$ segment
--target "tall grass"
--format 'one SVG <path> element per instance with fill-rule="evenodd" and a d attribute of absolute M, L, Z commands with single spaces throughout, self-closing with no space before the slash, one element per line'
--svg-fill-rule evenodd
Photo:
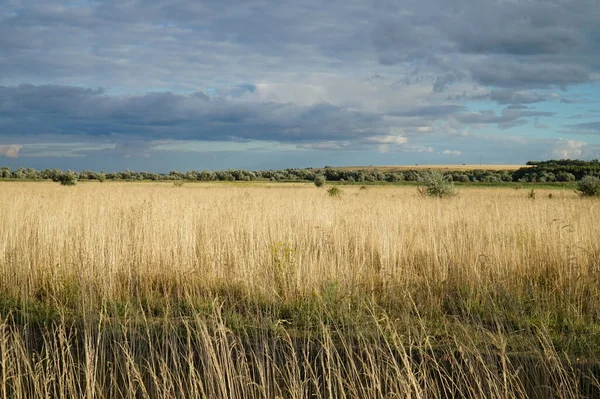
<path fill-rule="evenodd" d="M 422 197 L 411 187 L 344 188 L 345 197 L 333 202 L 313 185 L 250 185 L 188 184 L 178 189 L 169 184 L 129 183 L 82 184 L 68 189 L 48 183 L 5 183 L 0 195 L 0 397 L 292 397 L 578 397 L 600 393 L 598 385 L 600 346 L 600 227 L 595 218 L 600 202 L 565 191 L 531 202 L 517 190 L 463 188 L 460 196 L 449 201 Z"/>

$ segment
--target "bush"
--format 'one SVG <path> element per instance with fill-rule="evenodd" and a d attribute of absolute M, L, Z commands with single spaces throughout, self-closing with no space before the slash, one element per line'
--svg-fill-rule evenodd
<path fill-rule="evenodd" d="M 470 182 L 470 181 L 469 177 L 465 174 L 454 174 L 453 176 L 453 180 L 457 182 L 465 183 Z"/>
<path fill-rule="evenodd" d="M 97 180 L 102 183 L 103 182 L 106 180 L 106 174 L 104 172 L 100 172 L 97 176 Z"/>
<path fill-rule="evenodd" d="M 182 187 L 184 185 L 184 181 L 182 180 L 175 180 L 177 181 L 173 181 L 175 182 L 173 183 L 175 187 Z"/>
<path fill-rule="evenodd" d="M 418 188 L 420 195 L 442 198 L 455 196 L 457 193 L 451 177 L 450 175 L 446 176 L 442 173 L 438 171 L 432 170 L 422 175 L 422 181 L 424 185 Z"/>
<path fill-rule="evenodd" d="M 343 193 L 343 191 L 337 187 L 332 187 L 328 189 L 327 192 L 330 197 L 341 197 L 341 196 Z"/>
<path fill-rule="evenodd" d="M 562 182 L 570 182 L 576 180 L 576 176 L 571 173 L 565 172 L 561 172 L 556 175 L 556 177 L 557 181 Z"/>
<path fill-rule="evenodd" d="M 326 180 L 324 176 L 322 175 L 317 175 L 314 180 L 314 182 L 315 186 L 320 187 L 321 187 L 325 184 Z"/>
<path fill-rule="evenodd" d="M 502 182 L 502 180 L 501 175 L 494 173 L 492 173 L 485 176 L 481 179 L 482 182 L 489 183 L 498 183 Z"/>
<path fill-rule="evenodd" d="M 583 177 L 577 184 L 577 191 L 580 196 L 585 197 L 591 197 L 596 196 L 596 197 L 600 196 L 600 179 L 596 177 L 587 175 Z"/>
<path fill-rule="evenodd" d="M 58 176 L 58 181 L 61 185 L 70 186 L 77 184 L 77 175 L 75 172 L 71 171 L 67 171 Z"/>

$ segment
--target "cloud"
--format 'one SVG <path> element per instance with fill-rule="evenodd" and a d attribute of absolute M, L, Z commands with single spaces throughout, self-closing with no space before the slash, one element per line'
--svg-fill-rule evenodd
<path fill-rule="evenodd" d="M 477 2 L 432 0 L 399 3 L 387 0 L 360 1 L 356 0 L 322 2 L 309 0 L 299 3 L 287 0 L 273 3 L 254 1 L 207 2 L 155 0 L 150 3 L 109 0 L 101 2 L 79 2 L 75 8 L 56 0 L 34 0 L 6 6 L 0 16 L 0 67 L 3 73 L 0 83 L 9 84 L 24 82 L 41 83 L 51 81 L 65 85 L 79 85 L 143 89 L 197 90 L 208 87 L 230 89 L 233 96 L 245 93 L 243 85 L 266 80 L 282 82 L 316 71 L 334 74 L 353 74 L 352 69 L 369 71 L 367 76 L 385 76 L 394 80 L 399 73 L 374 67 L 374 61 L 384 65 L 402 65 L 402 73 L 430 74 L 429 90 L 440 93 L 465 80 L 503 88 L 564 86 L 586 82 L 598 71 L 599 45 L 596 30 L 600 12 L 593 0 L 575 0 L 567 2 L 536 0 L 503 2 L 483 0 Z"/>
<path fill-rule="evenodd" d="M 498 57 L 492 57 L 493 61 L 484 60 L 474 63 L 471 67 L 471 73 L 474 80 L 481 84 L 490 86 L 512 88 L 547 88 L 557 86 L 563 89 L 569 85 L 586 83 L 590 82 L 590 70 L 584 66 L 565 62 L 560 63 L 546 62 L 526 62 L 515 59 L 498 59 Z"/>
<path fill-rule="evenodd" d="M 568 159 L 577 158 L 582 155 L 584 147 L 589 143 L 583 141 L 569 140 L 560 140 L 555 146 L 552 153 L 556 157 L 562 159 Z"/>
<path fill-rule="evenodd" d="M 368 140 L 374 142 L 382 144 L 404 144 L 408 141 L 407 137 L 405 137 L 401 135 L 386 135 L 384 136 L 374 136 L 369 138 Z"/>
<path fill-rule="evenodd" d="M 599 8 L 594 0 L 443 1 L 333 0 L 325 4 L 316 0 L 271 2 L 231 0 L 220 2 L 179 0 L 76 2 L 75 6 L 58 0 L 9 1 L 0 5 L 0 139 L 6 143 L 22 143 L 19 161 L 33 155 L 67 153 L 74 157 L 96 151 L 96 156 L 134 157 L 152 152 L 151 143 L 161 140 L 241 143 L 255 140 L 282 143 L 297 150 L 322 149 L 407 151 L 425 148 L 441 159 L 440 148 L 462 148 L 465 156 L 473 151 L 456 140 L 477 128 L 486 127 L 486 135 L 505 136 L 503 130 L 525 125 L 556 127 L 566 116 L 582 112 L 584 123 L 563 127 L 570 133 L 599 134 L 597 118 L 569 104 L 593 102 L 600 76 Z M 28 145 L 53 142 L 94 143 L 96 150 L 45 149 Z M 555 129 L 537 130 L 551 140 Z M 510 148 L 497 156 L 514 157 Z M 551 156 L 553 143 L 543 148 Z M 427 141 L 434 135 L 438 142 Z"/>
<path fill-rule="evenodd" d="M 598 71 L 598 51 L 600 44 L 595 36 L 596 26 L 600 13 L 590 0 L 576 0 L 568 2 L 546 1 L 541 0 L 501 2 L 490 0 L 478 1 L 476 5 L 468 1 L 442 2 L 438 0 L 425 0 L 417 3 L 403 3 L 400 7 L 393 2 L 381 1 L 375 18 L 373 40 L 382 64 L 418 63 L 420 69 L 427 68 L 441 72 L 439 80 L 433 89 L 440 92 L 458 77 L 469 77 L 479 84 L 502 88 L 535 88 L 562 87 L 589 82 L 593 73 Z"/>
<path fill-rule="evenodd" d="M 434 152 L 434 148 L 430 146 L 417 145 L 413 145 L 411 146 L 404 146 L 402 149 L 403 152 L 428 153 L 430 153 Z"/>
<path fill-rule="evenodd" d="M 461 155 L 461 151 L 455 150 L 449 150 L 447 149 L 440 152 L 445 155 L 450 155 L 457 156 Z"/>
<path fill-rule="evenodd" d="M 570 125 L 567 126 L 570 133 L 589 134 L 600 134 L 600 121 L 592 121 L 594 122 L 589 122 Z"/>
<path fill-rule="evenodd" d="M 561 97 L 555 93 L 546 93 L 524 90 L 502 89 L 500 90 L 492 90 L 490 93 L 490 99 L 500 104 L 529 104 L 547 101 L 552 101 Z"/>
<path fill-rule="evenodd" d="M 346 141 L 339 142 L 331 141 L 327 142 L 305 143 L 297 145 L 297 148 L 302 149 L 328 150 L 343 150 L 349 148 L 352 142 Z"/>
<path fill-rule="evenodd" d="M 399 145 L 407 142 L 406 134 L 422 134 L 432 131 L 426 126 L 437 120 L 442 120 L 465 107 L 452 105 L 438 105 L 398 110 L 390 114 L 364 111 L 347 106 L 319 103 L 308 106 L 268 101 L 244 101 L 231 97 L 209 96 L 202 92 L 187 94 L 162 92 L 139 95 L 109 95 L 105 90 L 53 85 L 19 85 L 0 88 L 0 119 L 5 118 L 0 135 L 16 135 L 31 140 L 35 137 L 52 135 L 67 140 L 98 140 L 118 143 L 105 151 L 125 156 L 133 151 L 142 152 L 148 150 L 148 142 L 155 140 L 241 141 L 248 140 L 262 140 L 303 144 L 305 148 L 331 148 L 351 142 L 368 146 L 374 143 Z M 244 91 L 252 91 L 245 86 Z"/>
<path fill-rule="evenodd" d="M 466 107 L 462 105 L 448 104 L 446 105 L 430 105 L 426 106 L 416 107 L 389 112 L 389 115 L 405 117 L 421 116 L 438 117 L 448 116 L 456 113 L 462 111 L 466 110 Z"/>
<path fill-rule="evenodd" d="M 17 158 L 19 155 L 20 150 L 22 149 L 22 145 L 14 144 L 10 144 L 12 145 L 0 145 L 0 155 L 10 158 Z"/>
<path fill-rule="evenodd" d="M 507 129 L 528 123 L 527 122 L 526 118 L 548 116 L 553 116 L 555 113 L 542 111 L 533 111 L 523 107 L 507 107 L 502 110 L 500 115 L 498 115 L 492 110 L 475 111 L 459 114 L 455 116 L 456 120 L 462 123 L 478 125 L 484 126 L 488 124 L 495 124 L 502 129 Z"/>

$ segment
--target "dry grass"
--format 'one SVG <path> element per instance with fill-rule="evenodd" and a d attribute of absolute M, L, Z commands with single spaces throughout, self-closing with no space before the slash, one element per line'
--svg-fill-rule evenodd
<path fill-rule="evenodd" d="M 600 246 L 599 201 L 579 198 L 571 191 L 554 191 L 552 200 L 539 190 L 536 200 L 529 199 L 525 190 L 462 188 L 457 198 L 442 200 L 419 197 L 414 187 L 344 187 L 344 197 L 332 198 L 312 184 L 236 186 L 215 184 L 187 184 L 181 188 L 163 184 L 109 183 L 64 187 L 48 183 L 3 183 L 0 192 L 0 364 L 0 393 L 6 397 L 441 397 L 576 397 L 593 392 L 600 335 Z"/>

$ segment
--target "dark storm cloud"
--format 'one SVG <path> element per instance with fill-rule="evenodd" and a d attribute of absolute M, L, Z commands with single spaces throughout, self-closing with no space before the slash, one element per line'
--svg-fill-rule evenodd
<path fill-rule="evenodd" d="M 564 86 L 588 82 L 592 73 L 599 71 L 600 57 L 597 22 L 600 18 L 600 7 L 592 0 L 540 0 L 501 2 L 494 0 L 457 0 L 450 2 L 438 0 L 408 1 L 377 0 L 367 1 L 293 2 L 243 1 L 200 2 L 185 0 L 175 2 L 164 0 L 123 2 L 119 1 L 89 2 L 23 1 L 10 0 L 0 7 L 0 64 L 4 75 L 25 81 L 35 81 L 42 76 L 74 84 L 77 79 L 93 80 L 106 87 L 109 79 L 121 85 L 163 85 L 168 79 L 188 88 L 200 72 L 206 77 L 214 77 L 220 72 L 236 78 L 252 75 L 262 76 L 272 68 L 300 70 L 310 65 L 336 67 L 373 57 L 385 65 L 404 63 L 432 67 L 438 75 L 432 89 L 439 93 L 458 80 L 471 78 L 482 85 L 513 88 Z"/>
<path fill-rule="evenodd" d="M 570 62 L 564 62 L 558 63 L 538 61 L 534 60 L 530 61 L 525 60 L 501 59 L 497 57 L 491 57 L 492 59 L 479 62 L 470 67 L 473 78 L 478 82 L 487 86 L 491 86 L 513 88 L 546 88 L 557 86 L 563 89 L 572 84 L 577 84 L 588 83 L 590 80 L 590 68 L 585 66 L 574 64 Z"/>
<path fill-rule="evenodd" d="M 387 134 L 392 127 L 381 114 L 357 111 L 325 103 L 302 107 L 289 103 L 231 101 L 221 97 L 210 97 L 201 92 L 185 95 L 164 92 L 133 96 L 112 96 L 98 90 L 61 86 L 43 86 L 22 85 L 15 87 L 0 87 L 0 117 L 3 121 L 1 134 L 28 135 L 46 134 L 79 136 L 83 135 L 107 137 L 113 135 L 139 137 L 148 140 L 166 138 L 174 140 L 231 140 L 248 139 L 293 142 L 333 140 L 347 140 Z M 450 106 L 437 109 L 422 109 L 409 112 L 411 116 L 447 115 L 461 108 Z"/>
<path fill-rule="evenodd" d="M 235 81 L 248 81 L 248 77 L 259 78 L 274 68 L 282 70 L 297 68 L 301 70 L 311 65 L 311 58 L 323 54 L 340 59 L 348 58 L 356 51 L 371 46 L 366 28 L 369 5 L 361 1 L 299 3 L 291 1 L 273 3 L 261 1 L 218 1 L 201 2 L 186 0 L 174 2 L 169 0 L 137 1 L 67 2 L 41 1 L 10 1 L 0 6 L 0 55 L 0 68 L 3 72 L 0 83 L 40 82 L 43 78 L 70 84 L 90 80 L 101 86 L 156 87 L 179 87 L 187 89 L 202 81 L 226 78 Z"/>
<path fill-rule="evenodd" d="M 478 83 L 489 86 L 512 88 L 543 88 L 556 86 L 561 87 L 588 82 L 592 73 L 597 72 L 600 66 L 600 46 L 597 23 L 600 18 L 600 8 L 596 2 L 591 0 L 555 1 L 540 0 L 501 2 L 495 0 L 461 1 L 444 2 L 436 0 L 426 0 L 418 2 L 381 1 L 373 35 L 373 42 L 383 64 L 394 64 L 406 62 L 417 62 L 451 74 L 465 73 Z M 444 88 L 444 78 L 435 88 Z"/>

